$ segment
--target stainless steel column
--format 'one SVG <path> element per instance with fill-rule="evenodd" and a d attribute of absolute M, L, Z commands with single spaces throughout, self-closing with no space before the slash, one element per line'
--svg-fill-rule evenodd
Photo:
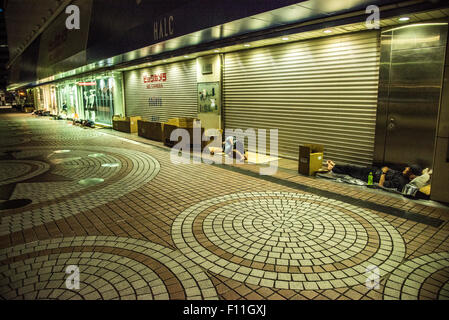
<path fill-rule="evenodd" d="M 449 40 L 448 42 L 444 70 L 444 74 L 440 107 L 437 125 L 437 134 L 435 146 L 434 160 L 433 165 L 434 173 L 432 177 L 431 194 L 431 199 L 445 202 L 449 202 Z"/>
<path fill-rule="evenodd" d="M 447 39 L 447 23 L 429 23 L 401 27 L 382 33 L 382 40 L 379 94 L 379 106 L 377 114 L 375 153 L 375 162 L 398 164 L 418 163 L 424 166 L 430 167 L 433 161 L 434 147 L 437 120 Z"/>

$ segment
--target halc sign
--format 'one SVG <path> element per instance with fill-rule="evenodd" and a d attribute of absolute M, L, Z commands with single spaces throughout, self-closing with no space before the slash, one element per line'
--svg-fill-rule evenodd
<path fill-rule="evenodd" d="M 154 37 L 153 37 L 155 41 L 165 39 L 174 34 L 174 17 L 172 16 L 168 16 L 170 17 L 165 17 L 159 20 L 154 22 L 154 28 L 153 32 Z"/>

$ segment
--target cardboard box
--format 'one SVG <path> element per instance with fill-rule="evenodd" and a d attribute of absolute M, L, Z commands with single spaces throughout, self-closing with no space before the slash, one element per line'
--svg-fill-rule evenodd
<path fill-rule="evenodd" d="M 141 119 L 141 117 L 140 116 L 134 117 L 128 117 L 124 118 L 117 116 L 113 116 L 113 121 L 112 119 L 113 125 L 113 129 L 122 132 L 130 133 L 134 133 L 138 132 L 138 125 L 137 121 Z"/>
<path fill-rule="evenodd" d="M 142 137 L 156 141 L 162 141 L 163 139 L 163 125 L 165 124 L 158 122 L 154 122 L 142 120 L 137 120 L 138 126 L 138 135 Z"/>
<path fill-rule="evenodd" d="M 223 130 L 219 129 L 221 130 L 218 130 L 217 134 L 212 136 L 209 136 L 210 141 L 202 141 L 201 149 L 203 150 L 204 148 L 209 147 L 215 147 L 222 148 L 222 134 Z"/>
<path fill-rule="evenodd" d="M 324 151 L 324 146 L 317 144 L 305 144 L 301 146 L 300 145 L 299 150 L 298 172 L 304 175 L 308 175 L 309 176 L 313 175 L 322 168 Z"/>
<path fill-rule="evenodd" d="M 141 117 L 139 116 L 135 116 L 137 117 L 127 117 L 127 119 L 129 122 L 129 126 L 130 130 L 129 133 L 134 133 L 138 132 L 138 120 L 141 120 Z"/>
<path fill-rule="evenodd" d="M 184 129 L 188 131 L 190 137 L 190 141 L 188 142 L 190 149 L 194 148 L 194 128 L 190 127 L 180 127 L 173 125 L 168 124 L 164 124 L 163 131 L 163 141 L 164 145 L 171 147 L 172 147 L 182 140 L 180 136 L 178 140 L 179 141 L 171 141 L 170 138 L 172 132 L 177 129 Z M 200 140 L 204 132 L 204 128 L 201 128 L 200 136 Z M 200 149 L 202 144 L 196 147 L 198 147 Z"/>
<path fill-rule="evenodd" d="M 173 125 L 165 123 L 164 125 L 163 136 L 163 141 L 164 145 L 171 147 L 172 147 L 178 142 L 174 141 L 171 141 L 170 138 L 172 131 L 173 131 L 178 128 L 176 125 Z"/>
<path fill-rule="evenodd" d="M 173 125 L 179 127 L 185 128 L 189 128 L 193 127 L 194 122 L 199 120 L 195 118 L 173 118 L 167 120 L 166 124 Z"/>

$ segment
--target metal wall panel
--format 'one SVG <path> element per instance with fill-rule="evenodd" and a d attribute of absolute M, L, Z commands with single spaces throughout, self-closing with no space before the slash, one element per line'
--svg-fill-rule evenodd
<path fill-rule="evenodd" d="M 224 106 L 225 128 L 245 128 L 279 129 L 279 155 L 298 159 L 298 145 L 305 143 L 317 143 L 325 145 L 325 157 L 341 162 L 360 164 L 371 164 L 373 156 L 378 88 L 379 64 L 379 34 L 375 31 L 357 33 L 247 50 L 226 54 L 224 66 Z"/>
<path fill-rule="evenodd" d="M 148 120 L 165 122 L 168 119 L 178 117 L 197 117 L 197 83 L 196 62 L 193 58 L 192 60 L 142 69 L 124 72 L 125 98 L 125 108 L 127 116 L 140 116 L 144 119 Z M 158 75 L 166 73 L 166 81 L 159 81 L 152 83 L 144 83 L 144 76 Z M 161 84 L 163 88 L 146 88 L 152 84 Z"/>
<path fill-rule="evenodd" d="M 399 164 L 417 163 L 425 167 L 432 166 L 438 112 L 442 82 L 447 34 L 447 23 L 430 23 L 405 26 L 388 31 L 382 33 L 381 54 L 379 105 L 377 120 L 375 152 L 375 163 Z"/>

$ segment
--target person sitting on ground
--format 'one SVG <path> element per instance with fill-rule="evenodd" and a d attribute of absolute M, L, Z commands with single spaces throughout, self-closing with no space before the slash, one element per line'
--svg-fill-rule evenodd
<path fill-rule="evenodd" d="M 234 158 L 240 161 L 247 160 L 247 154 L 244 150 L 243 143 L 237 140 L 237 138 L 233 136 L 228 136 L 222 144 L 223 146 L 221 150 L 227 155 L 232 158 Z M 210 148 L 210 152 L 212 155 L 216 152 L 215 149 L 217 148 Z"/>
<path fill-rule="evenodd" d="M 328 170 L 338 174 L 345 174 L 357 179 L 367 182 L 369 174 L 372 173 L 373 177 L 373 182 L 382 187 L 399 190 L 397 191 L 402 192 L 404 186 L 414 179 L 422 174 L 422 168 L 416 164 L 408 166 L 402 171 L 396 171 L 385 166 L 381 168 L 375 167 L 362 167 L 350 165 L 337 165 L 331 160 L 327 161 Z"/>

